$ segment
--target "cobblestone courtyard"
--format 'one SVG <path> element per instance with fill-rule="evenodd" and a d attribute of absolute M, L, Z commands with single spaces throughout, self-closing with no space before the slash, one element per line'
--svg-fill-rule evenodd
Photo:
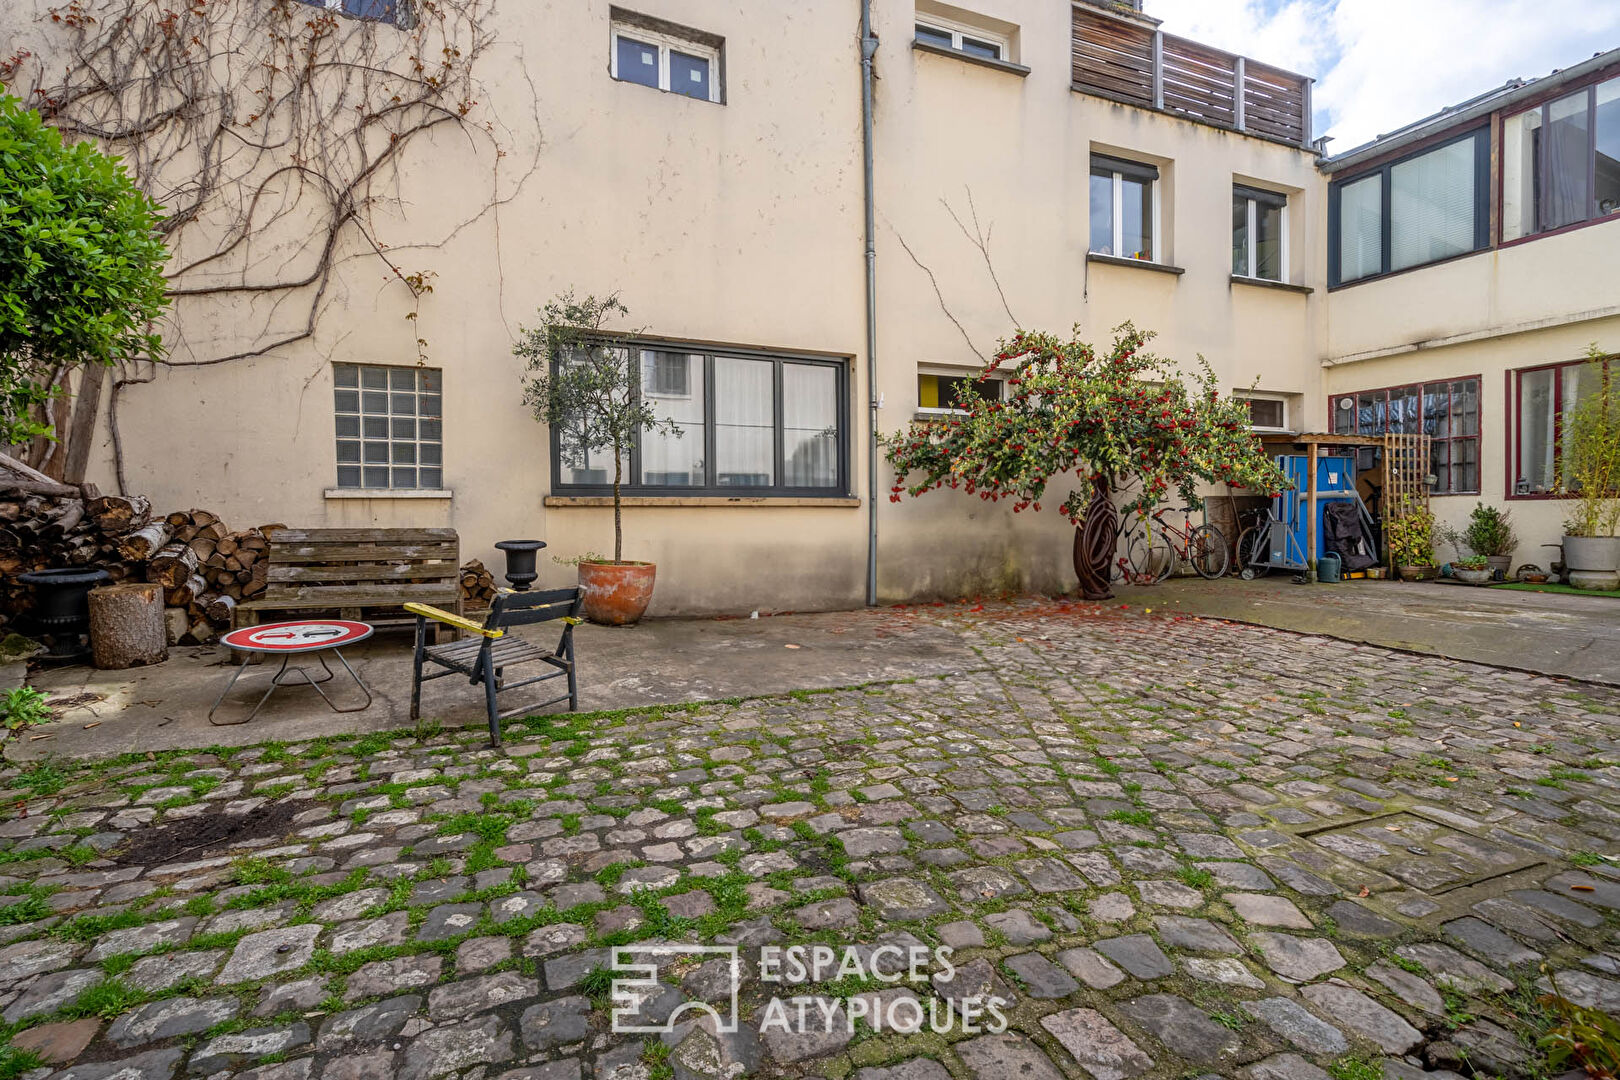
<path fill-rule="evenodd" d="M 1413 1080 L 1423 1072 L 1528 1078 L 1548 1072 L 1534 1036 L 1557 1022 L 1537 1000 L 1552 981 L 1575 1006 L 1620 1011 L 1620 868 L 1603 856 L 1620 850 L 1620 691 L 1261 629 L 1103 608 L 1033 603 L 918 615 L 964 634 L 983 664 L 967 676 L 514 725 L 503 750 L 484 748 L 475 730 L 152 755 L 84 768 L 37 763 L 0 773 L 0 1016 L 7 1041 L 0 1074 L 84 1080 L 226 1076 L 263 1080 L 702 1078 L 774 1075 L 882 1080 L 1230 1077 L 1255 1080 Z M 725 1002 L 730 990 L 724 958 L 678 957 L 629 1002 L 610 998 L 607 948 L 632 942 L 739 944 L 744 956 L 743 1026 L 729 1033 L 689 1012 L 665 1035 L 613 1035 L 614 1005 L 656 1025 L 689 1001 Z M 863 969 L 792 986 L 761 982 L 755 960 L 762 945 L 862 944 Z M 907 999 L 957 1022 L 990 994 L 1006 999 L 1006 1032 L 850 1030 L 847 1013 L 913 1018 Z M 953 947 L 954 978 L 892 982 L 869 962 L 877 945 Z M 839 1006 L 829 1030 L 761 1030 L 767 998 L 801 995 Z"/>

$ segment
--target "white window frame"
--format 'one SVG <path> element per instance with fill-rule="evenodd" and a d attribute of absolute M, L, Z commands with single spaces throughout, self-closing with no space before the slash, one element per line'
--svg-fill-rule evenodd
<path fill-rule="evenodd" d="M 1281 238 L 1279 258 L 1279 277 L 1275 279 L 1262 278 L 1257 272 L 1257 239 L 1258 203 L 1253 197 L 1246 197 L 1247 211 L 1246 233 L 1247 237 L 1246 263 L 1249 273 L 1234 276 L 1248 280 L 1274 282 L 1285 284 L 1289 283 L 1290 253 L 1290 230 L 1288 196 L 1287 192 L 1275 192 L 1286 201 L 1281 210 Z"/>
<path fill-rule="evenodd" d="M 638 44 L 656 47 L 658 51 L 658 90 L 667 93 L 676 93 L 671 89 L 670 52 L 674 50 L 707 60 L 709 67 L 709 95 L 707 100 L 715 104 L 722 101 L 720 49 L 690 39 L 650 30 L 632 24 L 614 23 L 610 27 L 610 76 L 617 81 L 632 81 L 621 79 L 618 67 L 620 37 L 627 38 Z M 685 94 L 679 96 L 701 100 Z"/>
<path fill-rule="evenodd" d="M 921 26 L 952 37 L 952 50 L 971 56 L 963 47 L 964 36 L 996 46 L 1000 55 L 994 59 L 1000 62 L 1011 63 L 1011 44 L 1008 36 L 968 24 L 951 21 L 931 14 L 918 13 L 914 20 L 914 41 L 916 26 Z"/>
<path fill-rule="evenodd" d="M 944 365 L 921 364 L 916 371 L 917 376 L 931 376 L 947 378 L 975 378 L 982 372 L 982 368 L 951 367 Z M 927 407 L 920 405 L 920 399 L 915 409 L 915 415 L 921 416 L 956 415 L 967 415 L 966 410 L 948 407 Z M 1004 369 L 992 375 L 989 379 L 999 384 L 998 393 L 998 400 L 1006 400 L 1005 394 L 1008 372 Z"/>
<path fill-rule="evenodd" d="M 1282 411 L 1282 426 L 1263 426 L 1251 424 L 1251 430 L 1258 432 L 1273 433 L 1290 433 L 1294 430 L 1290 425 L 1290 415 L 1289 401 L 1287 395 L 1258 392 L 1238 394 L 1241 400 L 1246 401 L 1257 400 L 1280 403 Z"/>
<path fill-rule="evenodd" d="M 1115 257 L 1135 261 L 1132 256 L 1120 254 L 1123 250 L 1123 174 L 1117 171 L 1111 171 L 1112 185 L 1112 231 L 1111 246 Z M 1160 176 L 1150 181 L 1151 209 L 1151 250 L 1147 261 L 1162 265 L 1161 185 L 1163 181 L 1163 168 L 1159 168 Z"/>
<path fill-rule="evenodd" d="M 411 0 L 397 0 L 393 19 L 381 19 L 351 14 L 343 10 L 343 0 L 296 0 L 301 4 L 334 13 L 344 17 L 393 26 L 403 29 L 409 29 L 417 25 Z"/>

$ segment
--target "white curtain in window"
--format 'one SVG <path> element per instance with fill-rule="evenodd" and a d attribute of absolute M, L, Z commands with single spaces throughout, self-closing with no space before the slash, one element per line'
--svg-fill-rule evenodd
<path fill-rule="evenodd" d="M 787 486 L 819 488 L 836 486 L 837 481 L 837 395 L 836 372 L 829 366 L 788 363 L 783 366 L 784 481 Z"/>
<path fill-rule="evenodd" d="M 1381 272 L 1382 267 L 1381 232 L 1382 204 L 1382 176 L 1375 175 L 1346 185 L 1340 191 L 1339 211 L 1340 235 L 1340 281 L 1350 281 Z"/>
<path fill-rule="evenodd" d="M 767 486 L 775 483 L 774 429 L 774 363 L 767 361 L 718 356 L 714 358 L 714 389 L 716 481 L 719 486 Z"/>
<path fill-rule="evenodd" d="M 1391 167 L 1391 270 L 1399 270 L 1475 249 L 1476 204 L 1475 169 L 1475 139 L 1465 139 Z"/>
<path fill-rule="evenodd" d="M 1551 490 L 1554 482 L 1554 417 L 1555 399 L 1554 388 L 1555 370 L 1548 369 L 1526 373 L 1521 376 L 1519 385 L 1520 405 L 1518 460 L 1518 479 L 1526 482 L 1531 493 Z"/>
<path fill-rule="evenodd" d="M 1536 201 L 1540 155 L 1539 143 L 1542 113 L 1539 108 L 1508 118 L 1504 123 L 1503 142 L 1502 233 L 1503 240 L 1511 240 L 1532 234 L 1536 231 Z"/>
<path fill-rule="evenodd" d="M 672 420 L 677 426 L 676 431 L 654 430 L 641 433 L 641 483 L 654 486 L 701 486 L 704 482 L 704 414 L 703 355 L 644 350 L 641 354 L 640 386 L 642 399 L 661 420 Z"/>

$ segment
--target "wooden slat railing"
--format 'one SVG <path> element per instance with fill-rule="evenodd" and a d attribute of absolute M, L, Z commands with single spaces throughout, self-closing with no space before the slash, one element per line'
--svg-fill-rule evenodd
<path fill-rule="evenodd" d="M 1117 101 L 1174 113 L 1205 123 L 1307 148 L 1311 144 L 1310 79 L 1168 34 L 1144 23 L 1076 5 L 1073 10 L 1072 81 L 1075 90 Z"/>

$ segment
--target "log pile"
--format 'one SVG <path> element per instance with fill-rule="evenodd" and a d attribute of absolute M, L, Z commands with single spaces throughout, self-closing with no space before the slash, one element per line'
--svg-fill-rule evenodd
<path fill-rule="evenodd" d="M 57 567 L 99 568 L 108 571 L 110 582 L 147 582 L 161 587 L 169 618 L 181 643 L 205 643 L 230 626 L 236 604 L 265 592 L 268 574 L 268 543 L 261 528 L 233 531 L 211 511 L 195 509 L 154 517 L 146 497 L 102 495 L 91 485 L 63 485 L 0 469 L 0 627 L 33 607 L 33 589 L 15 580 L 20 573 Z"/>
<path fill-rule="evenodd" d="M 464 610 L 487 609 L 496 596 L 497 586 L 493 575 L 479 560 L 473 559 L 460 568 L 460 587 Z"/>

